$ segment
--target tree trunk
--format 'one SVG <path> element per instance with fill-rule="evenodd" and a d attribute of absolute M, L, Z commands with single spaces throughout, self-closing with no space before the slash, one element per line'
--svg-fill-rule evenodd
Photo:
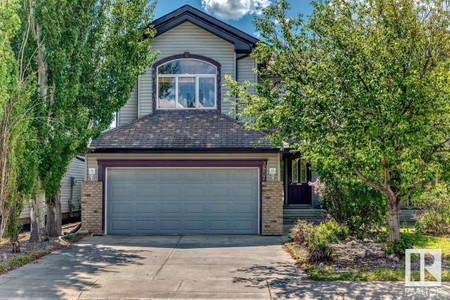
<path fill-rule="evenodd" d="M 46 235 L 45 216 L 45 192 L 40 192 L 31 200 L 32 208 L 30 214 L 30 223 L 31 227 L 30 234 L 30 242 L 41 242 L 47 239 Z"/>
<path fill-rule="evenodd" d="M 6 205 L 11 176 L 10 175 L 11 171 L 9 157 L 10 159 L 10 151 L 9 147 L 10 145 L 10 130 L 8 129 L 10 124 L 10 118 L 12 109 L 12 105 L 11 101 L 8 101 L 8 105 L 3 109 L 3 113 L 0 116 L 0 139 L 1 143 L 0 147 L 0 215 L 1 219 L 0 224 L 0 239 L 3 238 L 8 218 L 7 210 L 5 209 Z"/>
<path fill-rule="evenodd" d="M 12 253 L 19 253 L 21 252 L 20 248 L 19 237 L 19 233 L 17 233 L 17 234 L 10 238 L 10 242 L 12 249 Z"/>
<path fill-rule="evenodd" d="M 47 204 L 47 225 L 46 223 L 48 237 L 56 237 L 61 235 L 62 220 L 62 216 L 60 196 L 60 192 L 59 192 L 54 196 L 50 198 Z"/>
<path fill-rule="evenodd" d="M 394 195 L 390 195 L 389 197 L 388 195 L 388 223 L 391 228 L 391 229 L 389 233 L 389 241 L 393 242 L 393 241 L 401 239 L 400 238 L 400 221 L 399 217 L 400 213 L 400 203 Z"/>

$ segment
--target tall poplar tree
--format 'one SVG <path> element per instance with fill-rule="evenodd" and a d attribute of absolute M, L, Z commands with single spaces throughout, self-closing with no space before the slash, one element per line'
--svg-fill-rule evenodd
<path fill-rule="evenodd" d="M 34 98 L 34 127 L 37 133 L 39 163 L 39 188 L 44 192 L 47 205 L 46 235 L 51 237 L 61 234 L 61 219 L 60 184 L 71 160 L 77 155 L 86 151 L 89 140 L 108 128 L 113 118 L 113 113 L 117 111 L 126 103 L 139 75 L 154 60 L 155 55 L 151 53 L 151 42 L 154 32 L 149 25 L 153 19 L 154 0 L 88 0 L 84 1 L 72 0 L 22 0 L 23 10 L 23 20 L 29 21 L 34 44 L 29 45 L 27 55 L 33 59 L 33 70 L 37 75 L 37 88 Z M 42 219 L 42 210 L 36 210 L 34 216 Z M 32 228 L 32 236 L 34 231 L 42 231 L 42 228 Z M 33 235 L 40 239 L 43 234 Z"/>
<path fill-rule="evenodd" d="M 0 227 L 0 238 L 6 235 L 10 238 L 13 252 L 20 252 L 18 238 L 19 216 L 25 200 L 32 196 L 36 189 L 35 181 L 37 173 L 38 158 L 35 152 L 35 132 L 31 126 L 33 117 L 30 108 L 31 96 L 36 83 L 34 75 L 28 76 L 30 63 L 24 59 L 25 46 L 28 42 L 28 31 L 20 31 L 21 23 L 19 12 L 19 0 L 12 0 L 0 2 L 0 131 L 0 214 L 1 218 Z M 24 47 L 14 47 L 18 44 Z"/>

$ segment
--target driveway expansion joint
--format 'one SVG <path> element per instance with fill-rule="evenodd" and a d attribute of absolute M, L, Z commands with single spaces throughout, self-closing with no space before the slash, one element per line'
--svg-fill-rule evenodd
<path fill-rule="evenodd" d="M 152 280 L 156 280 L 155 279 L 158 275 L 162 269 L 166 264 L 177 248 L 183 236 L 179 236 L 179 238 L 174 248 L 173 247 L 170 253 L 166 259 L 156 273 L 152 279 Z"/>
<path fill-rule="evenodd" d="M 265 280 L 268 290 L 269 294 L 269 299 L 272 300 L 273 299 L 272 294 L 270 287 L 270 285 L 268 281 L 269 280 Z"/>
<path fill-rule="evenodd" d="M 84 292 L 90 289 L 98 280 L 97 278 L 96 280 L 95 280 L 85 288 L 83 289 L 82 290 L 79 295 L 78 294 L 77 300 L 79 300 L 83 292 Z"/>
<path fill-rule="evenodd" d="M 16 278 L 14 277 L 6 277 L 10 279 L 4 281 L 0 283 L 0 285 L 2 285 Z"/>

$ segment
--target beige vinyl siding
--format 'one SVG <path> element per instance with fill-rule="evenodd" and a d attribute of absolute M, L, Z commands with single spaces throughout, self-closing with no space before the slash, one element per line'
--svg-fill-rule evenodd
<path fill-rule="evenodd" d="M 279 181 L 279 161 L 281 157 L 281 153 L 190 153 L 168 154 L 150 154 L 152 153 L 144 154 L 123 154 L 113 153 L 109 154 L 103 153 L 91 153 L 86 155 L 86 171 L 90 168 L 95 168 L 96 172 L 93 181 L 97 181 L 98 170 L 97 159 L 267 159 L 267 181 L 272 181 L 272 177 L 269 174 L 269 168 L 277 168 L 277 174 L 274 181 Z"/>
<path fill-rule="evenodd" d="M 242 83 L 246 81 L 253 83 L 257 82 L 256 81 L 256 75 L 253 70 L 254 69 L 256 68 L 256 62 L 253 57 L 247 56 L 249 57 L 241 58 L 240 60 L 238 56 L 238 83 Z"/>
<path fill-rule="evenodd" d="M 255 83 L 257 81 L 257 77 L 253 70 L 257 67 L 256 61 L 251 57 L 248 56 L 240 59 L 239 58 L 237 62 L 238 66 L 237 70 L 238 76 L 238 81 L 241 85 L 242 84 L 247 81 L 251 83 Z M 243 111 L 243 105 L 239 105 L 237 109 L 239 113 Z M 253 94 L 255 93 L 255 89 L 250 87 L 249 91 L 252 95 Z M 241 121 L 245 121 L 245 119 L 241 117 L 239 117 L 240 122 Z"/>
<path fill-rule="evenodd" d="M 156 37 L 152 42 L 152 51 L 160 51 L 156 61 L 170 56 L 182 54 L 186 52 L 193 54 L 205 56 L 219 62 L 221 67 L 222 99 L 226 98 L 227 89 L 223 85 L 225 82 L 225 73 L 234 77 L 235 71 L 235 60 L 234 45 L 199 27 L 189 22 L 186 22 Z M 139 88 L 139 117 L 152 113 L 152 67 L 146 68 L 146 73 L 140 77 Z M 222 101 L 222 113 L 227 114 L 230 112 L 231 102 L 227 101 Z"/>
<path fill-rule="evenodd" d="M 71 183 L 71 177 L 75 177 L 75 184 L 73 187 L 73 199 L 72 199 L 74 207 L 73 211 L 80 211 L 81 203 L 81 182 L 84 181 L 84 176 L 85 162 L 78 159 L 74 159 L 70 164 L 68 170 L 63 179 L 61 183 L 62 184 L 61 189 L 61 194 L 62 212 L 64 213 L 69 212 L 70 187 Z"/>
<path fill-rule="evenodd" d="M 130 98 L 126 104 L 120 109 L 118 117 L 118 122 L 117 126 L 120 126 L 130 122 L 136 119 L 137 119 L 138 113 L 138 88 L 137 83 L 130 96 Z"/>
<path fill-rule="evenodd" d="M 85 169 L 85 162 L 84 162 L 76 158 L 71 161 L 71 162 L 65 175 L 61 182 L 61 205 L 62 213 L 68 213 L 69 211 L 70 188 L 71 182 L 71 177 L 75 177 L 76 183 L 73 189 L 73 203 L 75 206 L 73 212 L 80 211 L 81 199 L 81 182 L 84 181 L 85 177 L 84 173 Z M 26 219 L 30 217 L 31 204 L 27 203 L 24 207 L 19 218 Z"/>

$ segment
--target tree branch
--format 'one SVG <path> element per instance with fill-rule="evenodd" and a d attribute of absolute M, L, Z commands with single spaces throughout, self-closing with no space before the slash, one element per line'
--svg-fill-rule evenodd
<path fill-rule="evenodd" d="M 383 192 L 386 190 L 382 187 L 377 185 L 372 181 L 362 174 L 362 173 L 356 165 L 352 163 L 351 165 L 353 169 L 360 179 L 361 179 L 369 185 L 375 189 Z M 341 149 L 341 151 L 345 158 L 350 159 L 349 155 L 347 153 L 344 149 Z"/>
<path fill-rule="evenodd" d="M 424 169 L 425 167 L 425 163 L 423 163 L 420 167 L 418 172 L 415 177 L 413 181 L 413 184 L 417 184 L 416 183 L 421 173 Z"/>
<path fill-rule="evenodd" d="M 407 189 L 412 189 L 420 186 L 424 186 L 434 181 L 432 180 L 427 180 L 413 184 L 407 186 Z"/>

